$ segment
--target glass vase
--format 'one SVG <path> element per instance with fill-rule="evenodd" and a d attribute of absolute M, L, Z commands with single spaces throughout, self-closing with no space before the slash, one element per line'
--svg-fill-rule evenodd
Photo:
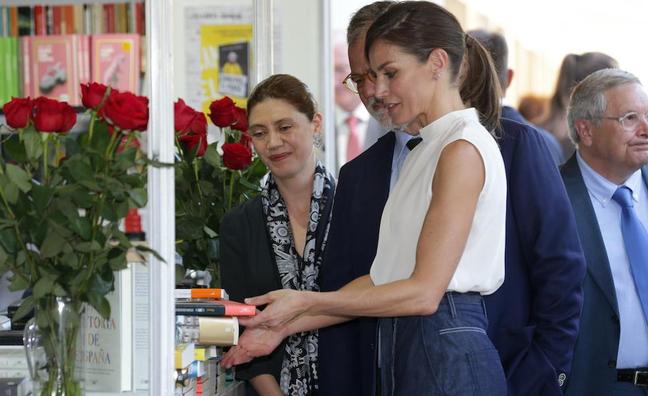
<path fill-rule="evenodd" d="M 29 370 L 34 388 L 33 395 L 46 396 L 79 396 L 83 394 L 80 380 L 79 367 L 77 367 L 78 339 L 81 326 L 81 316 L 83 304 L 67 297 L 50 296 L 38 300 L 34 312 L 34 316 L 26 325 L 24 335 L 24 342 Z"/>

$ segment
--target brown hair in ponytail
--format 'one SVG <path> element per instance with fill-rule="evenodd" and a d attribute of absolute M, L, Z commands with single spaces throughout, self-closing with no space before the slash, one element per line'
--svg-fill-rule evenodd
<path fill-rule="evenodd" d="M 499 126 L 499 120 L 501 113 L 501 87 L 491 57 L 488 52 L 479 42 L 469 35 L 465 35 L 466 46 L 467 68 L 463 73 L 463 80 L 461 86 L 460 95 L 465 102 L 478 109 L 481 114 L 482 121 L 488 130 L 495 131 Z"/>
<path fill-rule="evenodd" d="M 463 101 L 468 105 L 476 107 L 480 114 L 481 121 L 487 129 L 493 131 L 499 126 L 500 106 L 500 88 L 496 73 L 489 55 L 480 44 L 471 38 L 467 38 L 456 18 L 443 7 L 427 1 L 404 1 L 392 5 L 386 12 L 376 19 L 367 32 L 365 47 L 367 58 L 371 47 L 377 40 L 383 40 L 402 48 L 406 52 L 415 56 L 424 63 L 435 48 L 443 49 L 449 55 L 451 79 L 460 83 L 460 93 Z"/>

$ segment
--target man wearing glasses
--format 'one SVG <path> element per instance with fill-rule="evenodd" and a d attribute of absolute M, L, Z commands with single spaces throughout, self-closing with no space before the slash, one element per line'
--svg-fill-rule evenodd
<path fill-rule="evenodd" d="M 587 273 L 584 283 L 584 302 L 579 334 L 576 345 L 571 377 L 567 383 L 566 395 L 648 395 L 648 231 L 648 94 L 635 76 L 619 69 L 605 69 L 596 72 L 584 79 L 573 91 L 568 110 L 569 133 L 578 150 L 561 170 L 576 216 L 579 233 L 587 261 Z"/>

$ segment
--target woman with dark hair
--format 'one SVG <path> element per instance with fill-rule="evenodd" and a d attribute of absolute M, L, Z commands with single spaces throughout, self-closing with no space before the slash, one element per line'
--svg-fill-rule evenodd
<path fill-rule="evenodd" d="M 273 75 L 259 84 L 249 97 L 247 105 L 250 135 L 256 151 L 270 172 L 259 196 L 234 209 L 223 219 L 220 230 L 221 244 L 221 284 L 236 301 L 281 288 L 315 292 L 319 291 L 319 270 L 326 241 L 334 191 L 334 179 L 316 158 L 313 143 L 321 128 L 322 118 L 308 89 L 300 80 L 288 75 Z M 267 357 L 257 359 L 236 369 L 237 378 L 248 381 L 259 395 L 315 395 L 317 388 L 317 331 L 293 334 Z"/>
<path fill-rule="evenodd" d="M 597 52 L 589 52 L 580 55 L 574 54 L 568 54 L 563 60 L 560 69 L 554 93 L 549 102 L 549 110 L 547 116 L 539 125 L 543 128 L 553 133 L 560 143 L 564 154 L 563 158 L 567 159 L 571 157 L 576 147 L 569 137 L 567 118 L 567 107 L 572 90 L 579 82 L 592 73 L 599 70 L 609 68 L 617 68 L 618 64 L 615 59 L 603 53 Z"/>
<path fill-rule="evenodd" d="M 408 132 L 423 138 L 408 156 L 382 214 L 377 252 L 369 274 L 356 279 L 336 292 L 316 293 L 283 290 L 246 300 L 254 305 L 269 304 L 260 315 L 244 322 L 251 327 L 256 339 L 247 338 L 224 359 L 225 366 L 263 352 L 263 344 L 272 345 L 284 334 L 341 322 L 355 316 L 379 316 L 378 364 L 380 368 L 380 387 L 383 395 L 503 395 L 507 393 L 504 374 L 498 354 L 486 334 L 487 320 L 482 296 L 496 291 L 503 282 L 506 198 L 506 181 L 503 161 L 497 144 L 491 133 L 499 123 L 499 84 L 489 56 L 479 43 L 464 33 L 455 17 L 443 8 L 430 2 L 410 1 L 395 4 L 372 24 L 367 33 L 365 50 L 372 70 L 376 94 L 382 100 L 395 124 L 406 125 Z"/>

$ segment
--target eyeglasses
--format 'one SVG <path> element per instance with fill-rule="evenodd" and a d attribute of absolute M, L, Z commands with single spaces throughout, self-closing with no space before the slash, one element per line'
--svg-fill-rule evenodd
<path fill-rule="evenodd" d="M 365 79 L 372 81 L 370 73 L 366 73 L 360 74 L 349 73 L 342 82 L 343 85 L 353 93 L 358 94 L 360 85 L 364 82 Z"/>
<path fill-rule="evenodd" d="M 636 112 L 629 112 L 619 117 L 597 117 L 600 119 L 605 119 L 614 120 L 620 123 L 623 129 L 629 132 L 634 131 L 639 127 L 642 121 L 648 123 L 648 112 L 643 114 Z"/>

